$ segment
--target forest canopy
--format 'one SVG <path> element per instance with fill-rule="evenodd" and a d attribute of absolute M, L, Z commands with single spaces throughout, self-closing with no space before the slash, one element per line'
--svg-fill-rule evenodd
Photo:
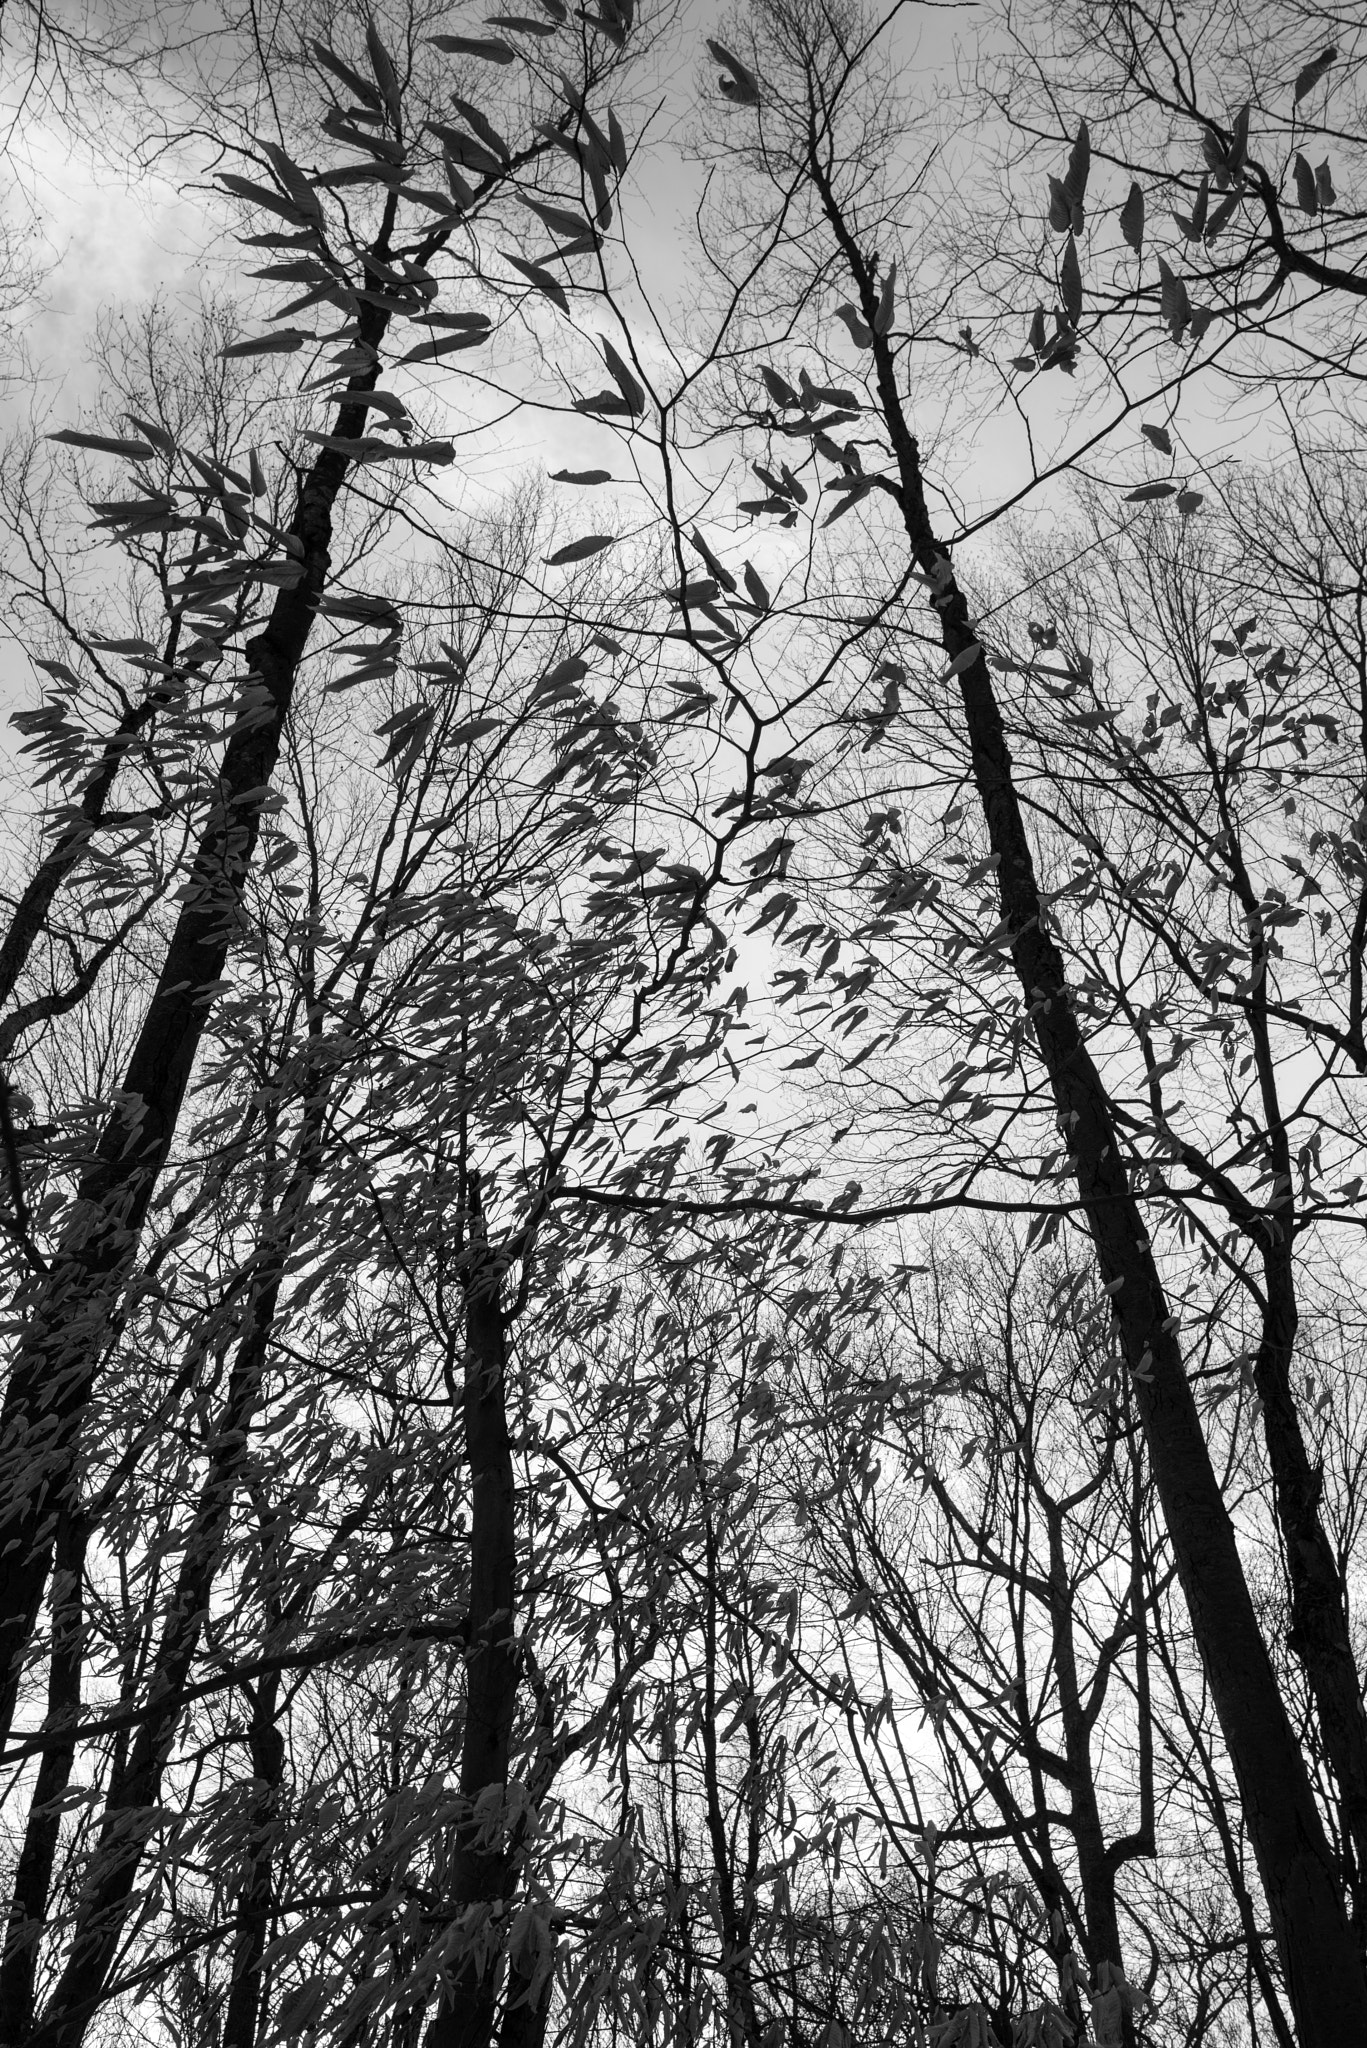
<path fill-rule="evenodd" d="M 439 5 L 10 4 L 3 12 L 0 527 L 6 683 L 0 954 L 0 1880 L 0 2048 L 552 2048 L 1336 2048 L 1367 2039 L 1367 1246 L 1367 468 L 1367 23 L 1302 1 L 755 1 L 726 15 L 668 0 L 526 0 L 526 14 Z"/>

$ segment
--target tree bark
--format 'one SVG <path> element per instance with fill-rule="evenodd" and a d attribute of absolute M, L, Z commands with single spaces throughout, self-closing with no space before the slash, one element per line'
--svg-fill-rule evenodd
<path fill-rule="evenodd" d="M 283 1778 L 285 1743 L 275 1723 L 280 1678 L 277 1672 L 262 1676 L 252 1700 L 249 1745 L 256 1787 L 253 1798 L 252 1825 L 246 1847 L 235 1912 L 232 1975 L 221 2048 L 255 2048 L 260 2028 L 263 1993 L 261 1965 L 270 1934 L 276 1828 Z"/>
<path fill-rule="evenodd" d="M 451 1986 L 427 2033 L 426 2048 L 487 2048 L 494 2041 L 504 1934 L 508 1923 L 512 1882 L 503 1809 L 519 1671 L 514 1631 L 516 1540 L 514 1476 L 506 1407 L 508 1339 L 500 1270 L 485 1237 L 478 1177 L 470 1173 L 471 1269 L 465 1294 L 466 1334 L 462 1406 L 471 1495 L 471 1563 L 465 1723 L 459 1787 L 464 1811 L 455 1846 L 450 1916 L 458 1920 L 475 1908 L 489 1909 L 482 1940 L 483 1950 L 458 1961 Z"/>
<path fill-rule="evenodd" d="M 1367 2040 L 1367 1979 L 1305 1763 L 1259 1627 L 1230 1518 L 1214 1471 L 1149 1239 L 1123 1160 L 1109 1097 L 1080 1029 L 1060 952 L 1047 931 L 999 704 L 967 605 L 929 516 L 916 441 L 903 413 L 891 345 L 878 330 L 878 297 L 872 265 L 858 247 L 836 197 L 816 133 L 811 134 L 809 169 L 871 333 L 878 393 L 898 469 L 897 497 L 914 561 L 931 583 L 944 651 L 955 663 L 974 780 L 997 869 L 999 900 L 1013 964 L 1049 1080 L 1104 1282 L 1108 1289 L 1185 1602 L 1237 1781 L 1302 2048 L 1341 2048 L 1345 2041 Z"/>
<path fill-rule="evenodd" d="M 1337 1788 L 1344 1881 L 1353 1904 L 1352 1920 L 1360 1950 L 1367 1951 L 1367 1727 L 1362 1686 L 1349 1634 L 1347 1591 L 1339 1563 L 1321 1517 L 1322 1472 L 1310 1459 L 1290 1383 L 1298 1320 L 1289 1205 L 1286 1223 L 1265 1219 L 1278 1236 L 1263 1260 L 1266 1309 L 1254 1372 L 1290 1591 L 1291 1623 L 1288 1644 L 1306 1672 L 1326 1756 Z"/>
<path fill-rule="evenodd" d="M 81 1704 L 83 1576 L 87 1529 L 80 1519 L 69 1515 L 63 1518 L 56 1540 L 56 1568 L 53 1591 L 53 1637 L 49 1673 L 46 1734 L 57 1739 L 42 1753 L 13 1887 L 0 1979 L 0 2044 L 5 2048 L 26 2041 L 32 2028 L 39 1944 L 47 1916 L 61 1813 L 57 1803 L 67 1789 L 76 1741 L 60 1737 L 64 1723 L 74 1727 Z"/>

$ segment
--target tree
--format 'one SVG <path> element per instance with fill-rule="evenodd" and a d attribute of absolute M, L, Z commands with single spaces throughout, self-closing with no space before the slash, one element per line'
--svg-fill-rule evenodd
<path fill-rule="evenodd" d="M 1360 1451 L 1354 1436 L 1362 916 L 1359 493 L 1305 402 L 1353 381 L 1354 217 L 1321 189 L 1288 230 L 1277 128 L 1354 76 L 1349 52 L 1285 80 L 1273 13 L 1233 22 L 1250 112 L 1218 108 L 1210 29 L 1110 10 L 1096 36 L 1016 15 L 980 47 L 991 126 L 970 156 L 903 88 L 906 21 L 776 1 L 719 30 L 691 157 L 644 118 L 662 24 L 544 4 L 544 16 L 225 23 L 221 54 L 148 37 L 167 86 L 129 148 L 233 149 L 222 187 L 283 308 L 211 298 L 190 335 L 163 309 L 106 334 L 104 401 L 47 448 L 16 442 L 2 476 L 16 627 L 45 684 L 18 721 L 34 776 L 33 841 L 0 957 L 11 1356 L 0 1434 L 11 1771 L 0 2038 L 56 2048 L 150 2008 L 176 2038 L 538 2047 L 548 2038 L 825 2043 L 930 2030 L 937 2044 L 1340 2039 L 1367 2016 L 1361 1929 Z M 1220 467 L 1201 393 L 1271 378 L 1301 483 Z M 696 193 L 698 239 L 681 286 L 649 258 L 663 191 Z M 1010 414 L 1026 452 L 1001 481 L 969 455 Z M 533 425 L 538 473 L 505 486 L 512 436 Z M 1193 64 L 1170 105 L 1163 66 L 1195 34 Z M 121 566 L 75 535 L 81 494 Z M 1156 194 L 1174 194 L 1184 282 Z"/>

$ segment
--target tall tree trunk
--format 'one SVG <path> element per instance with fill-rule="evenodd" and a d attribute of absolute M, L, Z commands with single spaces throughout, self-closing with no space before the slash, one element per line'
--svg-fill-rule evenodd
<path fill-rule="evenodd" d="M 302 550 L 303 575 L 295 588 L 279 591 L 264 631 L 247 645 L 248 685 L 237 727 L 225 748 L 214 805 L 199 842 L 188 890 L 115 1105 L 82 1180 L 62 1246 L 27 1304 L 29 1321 L 14 1361 L 0 1417 L 0 1742 L 9 1735 L 25 1655 L 47 1581 L 55 1523 L 66 1499 L 76 1448 L 120 1290 L 170 1147 L 213 997 L 223 975 L 237 911 L 258 835 L 261 807 L 276 763 L 301 661 L 328 577 L 334 509 L 349 465 L 347 456 L 329 447 L 321 452 L 301 487 L 291 530 Z M 366 304 L 357 325 L 374 358 L 349 384 L 359 396 L 375 387 L 388 310 Z M 335 427 L 342 439 L 364 434 L 366 407 L 343 403 Z"/>
<path fill-rule="evenodd" d="M 999 899 L 1013 962 L 1069 1149 L 1103 1281 L 1107 1285 L 1183 1593 L 1235 1775 L 1302 2048 L 1334 2048 L 1367 2038 L 1367 1980 L 1309 1775 L 1259 1627 L 1230 1518 L 1216 1477 L 1143 1218 L 1130 1186 L 1109 1097 L 1079 1027 L 1060 952 L 1045 928 L 1036 877 L 999 705 L 967 604 L 929 517 L 917 445 L 903 412 L 891 345 L 878 331 L 876 279 L 841 210 L 816 132 L 811 133 L 809 169 L 872 336 L 877 390 L 898 468 L 898 500 L 914 561 L 932 585 L 943 647 L 954 663 L 979 801 L 997 868 Z"/>
<path fill-rule="evenodd" d="M 504 1933 L 507 1929 L 512 1882 L 502 1802 L 507 1785 L 519 1667 L 514 1636 L 516 1536 L 514 1477 L 506 1407 L 508 1340 L 500 1270 L 485 1237 L 478 1176 L 469 1174 L 471 1227 L 470 1272 L 465 1295 L 466 1339 L 463 1386 L 463 1417 L 471 1496 L 471 1555 L 465 1722 L 459 1787 L 465 1812 L 455 1843 L 451 1914 L 457 1919 L 475 1908 L 500 1908 L 501 1925 L 489 1942 L 486 1960 L 471 1955 L 457 1966 L 454 1981 L 428 2031 L 426 2048 L 487 2048 L 494 2041 Z M 482 1796 L 489 1801 L 482 1815 L 475 1810 Z"/>
<path fill-rule="evenodd" d="M 1362 1683 L 1351 1643 L 1345 1580 L 1320 1512 L 1323 1471 L 1311 1462 L 1290 1381 L 1298 1326 L 1289 1202 L 1285 1222 L 1266 1221 L 1278 1233 L 1264 1260 L 1265 1312 L 1254 1372 L 1290 1590 L 1291 1627 L 1287 1643 L 1306 1671 L 1325 1753 L 1337 1789 L 1344 1879 L 1353 1903 L 1353 1923 L 1360 1949 L 1367 1951 L 1367 1726 Z"/>
<path fill-rule="evenodd" d="M 148 1686 L 147 1706 L 126 1752 L 111 1772 L 99 1838 L 85 1879 L 67 1962 L 29 2039 L 35 2048 L 76 2048 L 102 2000 L 131 1906 L 137 1873 L 147 1839 L 154 1826 L 161 1785 L 208 1606 L 264 1366 L 280 1281 L 281 1251 L 253 1301 L 250 1324 L 236 1357 L 210 1464 L 186 1544 L 172 1604 Z"/>
<path fill-rule="evenodd" d="M 33 2024 L 35 1983 L 40 1939 L 46 1921 L 61 1814 L 59 1802 L 67 1787 L 75 1751 L 74 1727 L 79 1714 L 83 1652 L 82 1589 L 87 1527 L 78 1517 L 68 1514 L 62 1518 L 56 1541 L 56 1567 L 52 1594 L 53 1626 L 45 1732 L 50 1742 L 40 1762 L 15 1877 L 0 1972 L 0 2048 L 26 2042 Z"/>
<path fill-rule="evenodd" d="M 275 1723 L 280 1679 L 278 1673 L 266 1673 L 260 1680 L 252 1700 L 249 1746 L 255 1781 L 251 1822 L 235 1909 L 231 1985 L 220 2048 L 255 2048 L 260 2028 L 263 1993 L 261 1962 L 270 1936 L 277 1823 L 283 1779 L 285 1743 Z"/>

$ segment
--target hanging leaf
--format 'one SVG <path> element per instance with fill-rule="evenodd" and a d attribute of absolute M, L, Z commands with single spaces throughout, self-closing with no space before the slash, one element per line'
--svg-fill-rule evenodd
<path fill-rule="evenodd" d="M 1083 301 L 1082 281 L 1075 237 L 1070 233 L 1064 252 L 1060 274 L 1060 288 L 1065 310 L 1070 325 L 1075 331 L 1080 323 Z"/>
<path fill-rule="evenodd" d="M 607 337 L 600 335 L 600 341 L 606 364 L 615 381 L 632 416 L 641 416 L 646 408 L 646 393 Z"/>
<path fill-rule="evenodd" d="M 760 101 L 759 83 L 754 74 L 719 41 L 707 38 L 707 48 L 718 63 L 724 66 L 730 75 L 723 75 L 719 81 L 721 92 L 735 104 L 755 107 Z"/>
<path fill-rule="evenodd" d="M 219 352 L 224 359 L 244 358 L 276 353 L 295 352 L 307 343 L 317 338 L 313 332 L 288 328 L 234 343 Z"/>
<path fill-rule="evenodd" d="M 277 213 L 295 225 L 309 227 L 315 225 L 318 215 L 316 197 L 312 209 L 307 211 L 280 193 L 237 174 L 224 172 L 216 174 L 219 183 L 236 196 L 244 199 L 255 205 Z"/>
<path fill-rule="evenodd" d="M 1149 502 L 1175 495 L 1178 487 L 1168 482 L 1157 482 L 1143 485 L 1127 493 L 1126 500 L 1132 502 Z"/>
<path fill-rule="evenodd" d="M 441 337 L 419 344 L 397 359 L 403 365 L 435 360 L 449 354 L 480 345 L 487 339 L 488 328 L 482 327 L 476 330 Z"/>
<path fill-rule="evenodd" d="M 744 579 L 745 587 L 753 603 L 763 612 L 767 612 L 771 607 L 771 597 L 762 579 L 747 560 L 744 566 Z"/>
<path fill-rule="evenodd" d="M 699 529 L 695 526 L 690 536 L 691 543 L 713 578 L 721 588 L 733 594 L 737 587 L 735 578 L 713 553 Z"/>
<path fill-rule="evenodd" d="M 1168 432 L 1164 427 L 1142 424 L 1140 430 L 1153 446 L 1169 458 L 1173 453 L 1173 446 Z"/>
<path fill-rule="evenodd" d="M 165 429 L 134 414 L 127 413 L 122 416 L 156 449 L 165 454 L 175 454 L 176 445 L 174 439 Z"/>
<path fill-rule="evenodd" d="M 157 452 L 147 441 L 90 434 L 71 429 L 62 429 L 44 436 L 49 441 L 90 451 L 113 455 L 132 460 L 145 460 Z"/>
<path fill-rule="evenodd" d="M 566 208 L 549 205 L 526 194 L 519 194 L 523 204 L 533 211 L 554 234 L 579 238 L 586 233 L 586 225 L 583 216 Z"/>
<path fill-rule="evenodd" d="M 1312 91 L 1336 61 L 1339 53 L 1336 46 L 1329 46 L 1319 56 L 1308 63 L 1298 72 L 1295 82 L 1293 103 L 1297 103 Z"/>
<path fill-rule="evenodd" d="M 1174 210 L 1174 219 L 1185 238 L 1190 241 L 1202 241 L 1205 235 L 1208 211 L 1210 182 L 1208 177 L 1203 176 L 1199 185 L 1196 201 L 1190 216 L 1186 216 Z"/>
<path fill-rule="evenodd" d="M 1321 211 L 1335 205 L 1337 197 L 1332 181 L 1329 163 L 1326 159 L 1315 169 L 1315 180 L 1316 194 Z"/>
<path fill-rule="evenodd" d="M 539 264 L 533 263 L 507 252 L 501 252 L 504 260 L 528 280 L 557 306 L 562 313 L 569 314 L 569 304 L 565 291 L 560 281 L 549 271 Z"/>
<path fill-rule="evenodd" d="M 284 188 L 304 219 L 314 223 L 321 222 L 322 214 L 320 203 L 308 177 L 282 147 L 263 140 L 259 145 L 269 160 Z"/>
<path fill-rule="evenodd" d="M 1144 196 L 1141 188 L 1137 182 L 1132 182 L 1129 193 L 1120 212 L 1119 221 L 1122 236 L 1129 247 L 1137 253 L 1142 251 L 1144 232 Z"/>
<path fill-rule="evenodd" d="M 265 496 L 268 490 L 268 483 L 256 450 L 252 448 L 249 452 L 248 460 L 249 476 L 253 497 L 259 498 Z"/>
<path fill-rule="evenodd" d="M 552 36 L 558 32 L 558 23 L 546 22 L 523 16 L 497 15 L 486 18 L 486 26 L 538 37 Z"/>
<path fill-rule="evenodd" d="M 1191 310 L 1185 282 L 1174 273 L 1161 256 L 1158 260 L 1160 276 L 1160 300 L 1162 317 L 1168 325 L 1173 341 L 1180 342 L 1184 330 L 1191 318 Z"/>
<path fill-rule="evenodd" d="M 400 108 L 400 86 L 395 66 L 372 20 L 367 19 L 366 32 L 367 50 L 375 77 L 388 107 L 397 125 Z"/>
<path fill-rule="evenodd" d="M 1319 202 L 1315 177 L 1310 165 L 1302 154 L 1297 153 L 1294 159 L 1293 170 L 1297 201 L 1301 211 L 1313 217 L 1318 211 Z"/>
<path fill-rule="evenodd" d="M 381 766 L 386 765 L 411 746 L 416 750 L 431 730 L 436 715 L 434 710 L 421 704 L 404 708 L 377 728 L 377 736 L 390 735 L 390 742 L 380 761 Z"/>
<path fill-rule="evenodd" d="M 611 473 L 602 469 L 592 469 L 583 471 L 560 470 L 549 474 L 552 481 L 584 486 L 597 486 L 612 481 Z"/>
<path fill-rule="evenodd" d="M 536 696 L 541 697 L 586 679 L 590 672 L 589 665 L 581 656 L 571 656 L 563 659 L 545 672 L 536 686 Z"/>
<path fill-rule="evenodd" d="M 632 408 L 616 391 L 603 391 L 592 396 L 575 399 L 572 403 L 574 410 L 584 414 L 607 417 L 632 417 Z"/>
<path fill-rule="evenodd" d="M 483 144 L 448 123 L 428 122 L 427 132 L 437 137 L 442 144 L 444 154 L 448 160 L 482 177 L 495 177 L 502 168 L 502 160 Z"/>
<path fill-rule="evenodd" d="M 566 545 L 543 559 L 548 566 L 566 566 L 588 559 L 614 544 L 616 537 L 611 535 L 591 535 Z"/>
<path fill-rule="evenodd" d="M 1086 120 L 1080 122 L 1076 137 L 1071 151 L 1065 185 L 1067 196 L 1075 207 L 1080 207 L 1085 197 L 1090 165 L 1090 139 Z M 1081 224 L 1074 222 L 1075 229 Z"/>
<path fill-rule="evenodd" d="M 425 39 L 446 54 L 470 56 L 502 64 L 513 63 L 516 54 L 512 47 L 499 38 L 474 38 L 443 34 Z"/>
<path fill-rule="evenodd" d="M 500 163 L 506 165 L 512 156 L 510 146 L 498 130 L 490 123 L 477 106 L 453 94 L 452 103 L 474 133 Z"/>
<path fill-rule="evenodd" d="M 1190 516 L 1204 501 L 1204 495 L 1197 491 L 1189 489 L 1179 492 L 1176 502 L 1179 512 L 1185 517 Z"/>
<path fill-rule="evenodd" d="M 883 285 L 874 321 L 874 332 L 881 337 L 890 331 L 894 316 L 896 275 L 897 267 L 894 261 L 890 267 Z"/>
<path fill-rule="evenodd" d="M 1242 192 L 1236 189 L 1224 200 L 1211 217 L 1206 229 L 1205 239 L 1208 245 L 1216 240 L 1236 211 L 1242 199 Z"/>
<path fill-rule="evenodd" d="M 365 79 L 325 44 L 315 39 L 311 45 L 314 56 L 333 76 L 368 107 L 379 111 L 383 104 L 382 96 L 371 81 Z"/>
<path fill-rule="evenodd" d="M 955 656 L 938 679 L 941 684 L 961 674 L 983 655 L 982 645 L 975 641 L 971 641 Z"/>
<path fill-rule="evenodd" d="M 857 346 L 867 349 L 872 347 L 874 337 L 872 332 L 864 322 L 853 305 L 845 304 L 836 309 L 837 317 L 844 321 Z"/>

